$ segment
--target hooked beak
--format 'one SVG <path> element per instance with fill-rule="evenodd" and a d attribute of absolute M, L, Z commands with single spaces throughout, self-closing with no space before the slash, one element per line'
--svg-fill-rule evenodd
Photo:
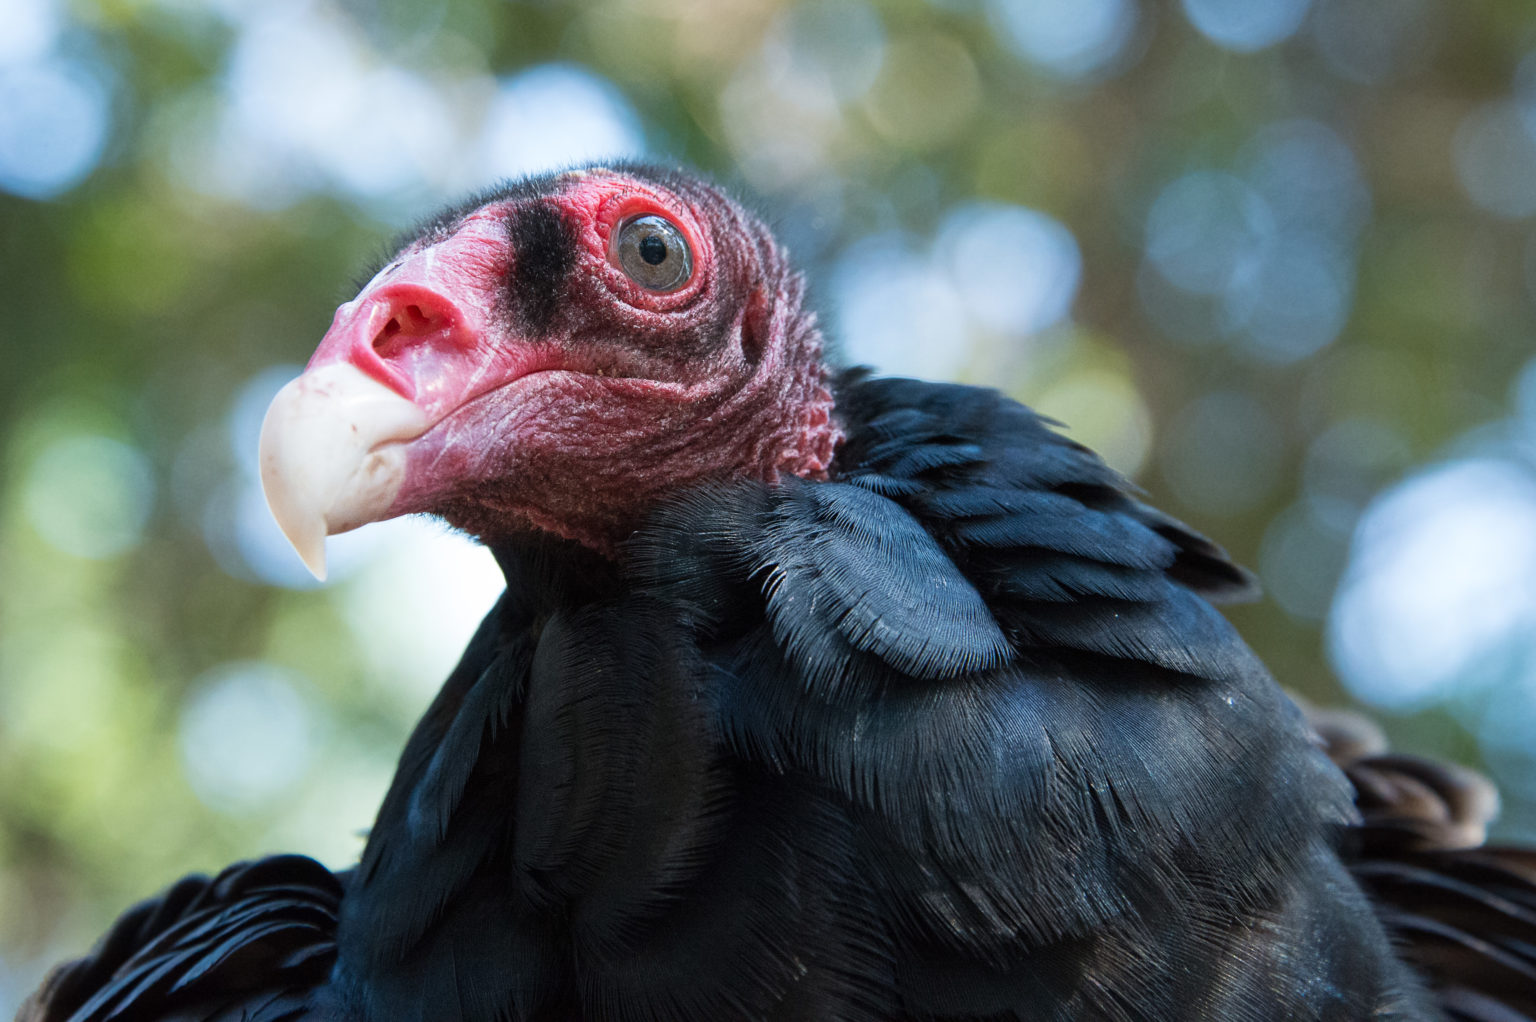
<path fill-rule="evenodd" d="M 406 477 L 406 443 L 428 430 L 432 420 L 426 411 L 348 362 L 336 362 L 308 370 L 281 390 L 266 412 L 260 437 L 259 460 L 263 490 L 275 520 L 316 579 L 326 578 L 324 538 L 388 516 Z"/>
<path fill-rule="evenodd" d="M 304 372 L 280 391 L 268 409 L 261 431 L 259 458 L 262 485 L 273 516 L 310 571 L 319 579 L 325 578 L 325 537 L 406 512 L 401 494 L 416 441 L 474 393 L 475 382 L 495 374 L 485 372 L 490 356 L 480 348 L 486 320 L 474 283 L 454 276 L 455 260 L 440 258 L 435 246 L 413 252 L 380 273 L 353 300 L 341 305 Z M 473 228 L 483 232 L 498 229 L 488 224 Z"/>

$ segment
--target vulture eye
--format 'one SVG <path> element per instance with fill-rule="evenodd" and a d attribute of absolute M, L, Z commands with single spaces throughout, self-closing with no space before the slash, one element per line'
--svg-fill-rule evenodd
<path fill-rule="evenodd" d="M 692 256 L 685 237 L 675 225 L 659 215 L 643 215 L 624 222 L 617 233 L 615 249 L 618 265 L 632 279 L 647 289 L 658 292 L 673 291 L 687 283 L 692 274 Z"/>

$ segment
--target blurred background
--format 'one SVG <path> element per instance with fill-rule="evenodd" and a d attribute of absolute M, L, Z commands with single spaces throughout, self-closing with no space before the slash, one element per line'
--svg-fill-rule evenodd
<path fill-rule="evenodd" d="M 1261 575 L 1268 598 L 1231 614 L 1284 684 L 1323 704 L 1364 704 L 1399 744 L 1486 768 L 1507 796 L 1501 835 L 1536 840 L 1536 12 L 1526 0 L 605 0 L 587 3 L 452 0 L 5 0 L 0 50 L 0 715 L 0 1017 L 8 1017 L 48 962 L 82 951 L 119 910 L 183 873 L 274 850 L 306 851 L 337 867 L 355 858 L 404 736 L 501 584 L 488 556 L 429 521 L 390 522 L 332 542 L 332 582 L 313 584 L 268 519 L 253 472 L 257 428 L 267 400 L 310 354 L 358 270 L 399 230 L 446 199 L 506 177 L 620 153 L 688 162 L 753 195 L 813 278 L 815 299 L 844 358 L 898 373 L 989 383 L 1039 407 Z"/>

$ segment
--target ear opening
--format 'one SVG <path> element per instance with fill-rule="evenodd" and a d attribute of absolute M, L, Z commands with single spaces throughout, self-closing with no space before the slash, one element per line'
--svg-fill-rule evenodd
<path fill-rule="evenodd" d="M 774 305 L 760 285 L 754 289 L 743 314 L 740 342 L 744 359 L 754 365 L 761 361 L 764 352 L 772 338 Z"/>

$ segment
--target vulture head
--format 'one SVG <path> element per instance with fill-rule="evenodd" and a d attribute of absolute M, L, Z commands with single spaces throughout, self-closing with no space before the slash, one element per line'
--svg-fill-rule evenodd
<path fill-rule="evenodd" d="M 718 190 L 680 173 L 623 165 L 574 170 L 519 182 L 446 212 L 416 230 L 336 317 L 305 370 L 276 396 L 263 425 L 260 460 L 263 483 L 277 521 L 313 572 L 324 577 L 324 536 L 407 513 L 431 512 L 489 542 L 519 531 L 544 530 L 610 555 L 652 506 L 679 488 L 710 479 L 825 477 L 839 438 L 815 318 L 802 304 L 802 282 L 765 226 Z"/>

